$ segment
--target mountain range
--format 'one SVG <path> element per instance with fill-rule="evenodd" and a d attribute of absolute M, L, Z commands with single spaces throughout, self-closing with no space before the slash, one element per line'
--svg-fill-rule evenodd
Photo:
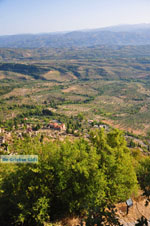
<path fill-rule="evenodd" d="M 91 47 L 99 45 L 150 45 L 150 24 L 139 24 L 135 25 L 121 25 L 108 27 L 97 29 L 82 30 L 76 31 L 51 33 L 39 34 L 28 34 L 0 36 L 0 47 L 3 48 L 52 48 L 75 47 Z"/>

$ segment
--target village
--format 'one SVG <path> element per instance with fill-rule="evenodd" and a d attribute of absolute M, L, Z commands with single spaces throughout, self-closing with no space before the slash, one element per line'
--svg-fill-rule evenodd
<path fill-rule="evenodd" d="M 68 138 L 72 140 L 81 136 L 81 133 L 84 139 L 88 139 L 89 137 L 89 133 L 90 129 L 103 129 L 107 132 L 109 132 L 111 128 L 109 125 L 98 122 L 96 122 L 93 120 L 87 120 L 86 123 L 84 121 L 83 125 L 82 132 L 81 132 L 77 129 L 72 132 L 72 131 L 67 128 L 67 125 L 56 119 L 51 120 L 46 124 L 38 125 L 36 126 L 32 124 L 34 123 L 29 122 L 28 118 L 24 118 L 24 123 L 18 125 L 17 128 L 13 127 L 12 131 L 7 131 L 7 128 L 0 128 L 0 152 L 7 152 L 9 155 L 9 147 L 13 142 L 14 137 L 17 139 L 24 139 L 25 137 L 29 137 L 33 138 L 37 136 L 40 138 L 41 136 L 43 141 L 58 140 L 62 141 Z M 149 155 L 150 143 L 150 141 L 144 142 L 140 139 L 133 136 L 131 134 L 129 135 L 125 135 L 126 142 L 127 140 L 128 147 L 133 148 L 138 147 L 138 148 L 141 152 L 145 152 L 145 154 Z"/>
<path fill-rule="evenodd" d="M 63 140 L 67 137 L 69 137 L 69 139 L 73 139 L 77 137 L 80 137 L 81 134 L 77 128 L 73 132 L 72 130 L 67 128 L 67 124 L 66 126 L 65 123 L 63 123 L 56 119 L 51 120 L 46 124 L 44 123 L 39 126 L 39 123 L 35 126 L 34 124 L 30 122 L 28 118 L 24 118 L 24 123 L 18 124 L 16 129 L 14 125 L 11 131 L 8 131 L 7 128 L 3 127 L 0 128 L 0 151 L 8 151 L 9 149 L 9 145 L 13 142 L 13 138 L 15 135 L 15 138 L 19 139 L 23 139 L 26 137 L 34 137 L 39 136 L 40 138 L 40 135 L 44 137 L 44 140 L 49 140 L 47 139 L 53 140 L 57 139 L 59 140 Z M 95 124 L 93 120 L 89 120 L 85 123 L 83 123 L 84 125 L 82 129 L 82 137 L 86 138 L 90 137 L 88 133 L 91 128 L 95 129 L 99 129 L 104 128 L 105 130 L 109 130 L 109 126 L 104 124 Z"/>

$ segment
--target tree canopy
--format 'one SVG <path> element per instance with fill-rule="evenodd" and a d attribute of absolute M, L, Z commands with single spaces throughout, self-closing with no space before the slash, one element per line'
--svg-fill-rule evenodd
<path fill-rule="evenodd" d="M 136 173 L 132 165 L 132 158 L 129 150 L 126 145 L 122 132 L 114 130 L 107 134 L 102 130 L 96 130 L 90 132 L 90 140 L 78 139 L 71 141 L 66 140 L 62 142 L 58 141 L 44 143 L 39 141 L 38 138 L 27 138 L 21 141 L 16 141 L 15 145 L 11 146 L 13 152 L 20 154 L 38 154 L 39 158 L 38 164 L 18 164 L 6 166 L 1 164 L 0 168 L 1 172 L 0 195 L 0 207 L 1 205 L 0 219 L 1 225 L 17 224 L 28 225 L 44 225 L 44 222 L 54 222 L 60 220 L 65 217 L 72 216 L 90 216 L 90 213 L 95 214 L 99 212 L 105 216 L 105 210 L 120 201 L 124 201 L 136 191 L 137 185 Z"/>

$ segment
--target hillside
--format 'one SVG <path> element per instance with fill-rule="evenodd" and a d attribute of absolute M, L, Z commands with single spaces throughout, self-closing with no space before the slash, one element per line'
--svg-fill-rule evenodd
<path fill-rule="evenodd" d="M 0 105 L 10 108 L 10 105 L 16 105 L 20 104 L 19 94 L 22 98 L 21 103 L 42 104 L 47 103 L 47 107 L 55 106 L 58 112 L 68 115 L 75 115 L 82 112 L 90 119 L 103 120 L 110 124 L 129 131 L 145 135 L 150 132 L 150 107 L 149 103 L 150 95 L 150 87 L 149 83 L 150 79 L 150 46 L 100 46 L 98 47 L 71 48 L 43 49 L 0 49 L 1 56 L 0 65 L 0 91 L 1 95 L 0 100 L 5 103 Z M 5 112 L 14 112 L 10 109 Z"/>
<path fill-rule="evenodd" d="M 139 25 L 128 25 L 104 28 L 100 29 L 88 30 L 74 31 L 70 32 L 39 34 L 24 34 L 20 35 L 0 36 L 0 47 L 7 48 L 49 48 L 47 47 L 55 48 L 62 47 L 60 48 L 69 47 L 86 47 L 100 45 L 109 45 L 107 46 L 114 45 L 150 45 L 150 26 L 145 24 Z"/>

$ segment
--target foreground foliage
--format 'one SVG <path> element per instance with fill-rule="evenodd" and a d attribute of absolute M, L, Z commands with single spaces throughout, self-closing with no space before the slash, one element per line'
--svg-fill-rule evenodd
<path fill-rule="evenodd" d="M 1 208 L 0 217 L 1 225 L 44 225 L 44 222 L 55 222 L 69 216 L 76 216 L 85 217 L 92 226 L 89 219 L 96 218 L 100 212 L 99 218 L 101 222 L 110 219 L 106 215 L 106 208 L 111 209 L 112 205 L 117 202 L 124 201 L 137 190 L 137 183 L 136 174 L 132 165 L 132 158 L 129 150 L 126 145 L 122 132 L 114 130 L 106 134 L 103 129 L 90 132 L 90 140 L 86 141 L 82 139 L 71 142 L 70 141 L 58 142 L 59 141 L 44 143 L 40 142 L 37 138 L 27 138 L 21 141 L 17 141 L 11 148 L 15 153 L 22 154 L 38 154 L 39 158 L 38 164 L 31 164 L 1 165 L 0 203 Z M 116 222 L 115 213 L 113 218 Z"/>
<path fill-rule="evenodd" d="M 147 198 L 147 202 L 146 204 L 147 206 L 150 200 L 150 158 L 148 157 L 149 158 L 145 158 L 140 161 L 140 164 L 137 172 L 138 180 L 140 184 L 141 188 L 143 191 L 143 196 L 144 194 Z"/>

